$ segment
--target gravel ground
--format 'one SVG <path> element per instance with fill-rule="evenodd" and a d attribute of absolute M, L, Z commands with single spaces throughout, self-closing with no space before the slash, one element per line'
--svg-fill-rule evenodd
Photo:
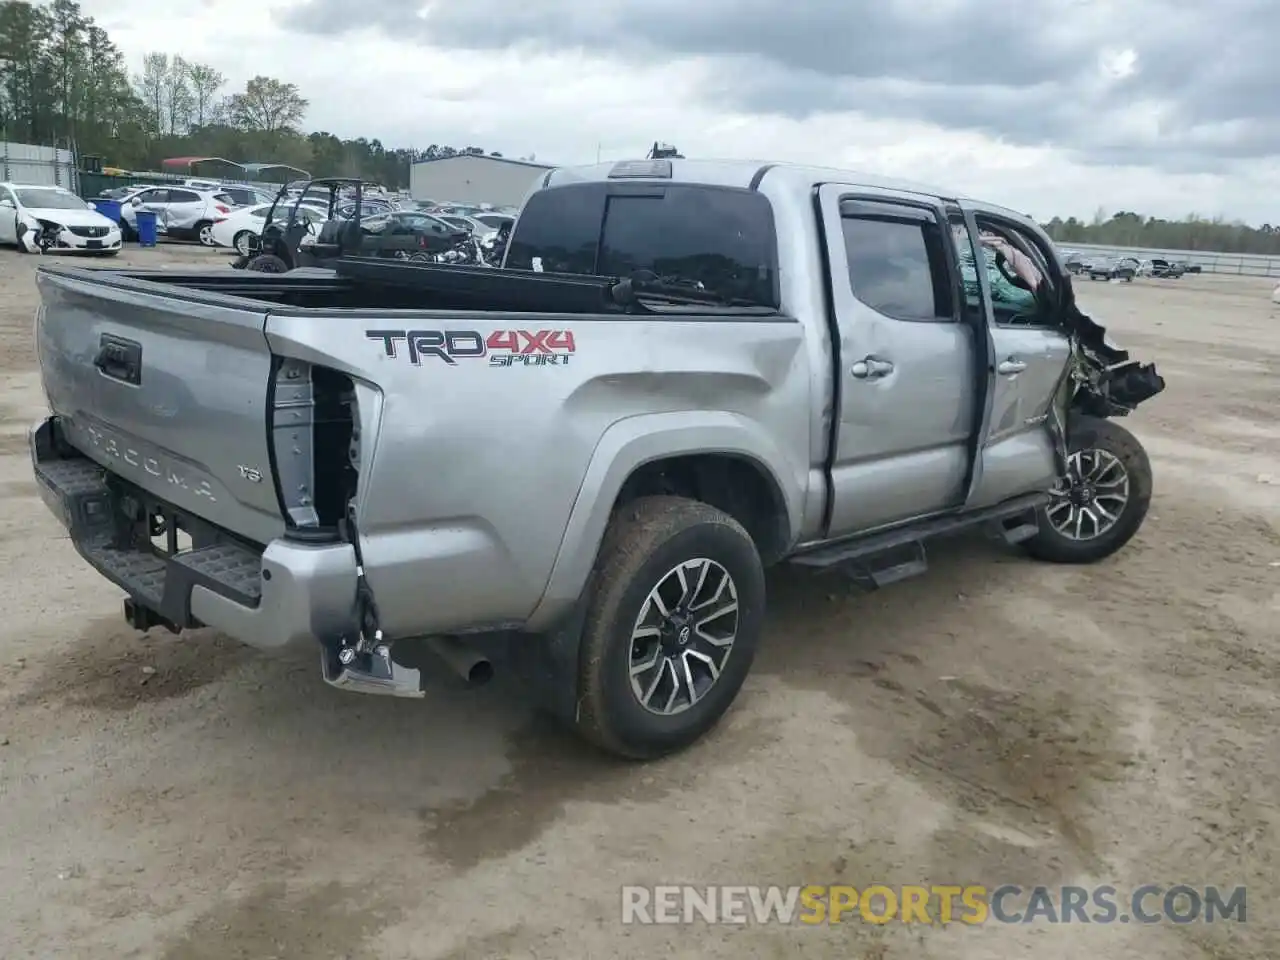
<path fill-rule="evenodd" d="M 642 767 L 613 764 L 531 717 L 500 680 L 478 691 L 443 691 L 421 703 L 361 697 L 326 688 L 311 654 L 267 660 L 211 633 L 133 635 L 120 619 L 120 594 L 81 563 L 34 492 L 24 429 L 44 411 L 30 344 L 35 259 L 0 250 L 0 554 L 9 608 L 0 631 L 0 815 L 0 957 L 193 958 L 803 957 L 974 960 L 981 958 L 1269 958 L 1280 956 L 1276 916 L 1280 591 L 1280 309 L 1268 302 L 1273 283 L 1209 277 L 1080 286 L 1083 303 L 1136 355 L 1157 360 L 1170 388 L 1130 420 L 1155 462 L 1156 492 L 1146 528 L 1122 555 L 1091 569 L 1042 566 L 978 541 L 935 550 L 931 575 L 873 594 L 805 573 L 773 572 L 765 647 L 735 711 L 709 739 L 677 758 Z M 629 883 L 873 883 L 1248 884 L 1248 923 L 1046 925 L 621 926 L 620 886 Z M 223 263 L 205 250 L 167 247 L 125 253 L 122 263 Z"/>

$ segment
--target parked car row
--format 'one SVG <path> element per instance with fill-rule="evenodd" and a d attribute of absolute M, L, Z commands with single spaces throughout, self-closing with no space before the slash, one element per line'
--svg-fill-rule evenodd
<path fill-rule="evenodd" d="M 23 243 L 25 249 L 57 248 L 118 251 L 123 242 L 138 238 L 138 213 L 155 214 L 157 234 L 176 239 L 196 240 L 205 245 L 229 248 L 244 256 L 250 252 L 252 238 L 259 238 L 276 196 L 250 185 L 190 179 L 166 184 L 138 184 L 104 190 L 96 199 L 116 201 L 121 206 L 118 222 L 100 214 L 90 205 L 66 189 L 7 184 L 0 188 L 0 243 Z M 439 243 L 454 249 L 460 236 L 472 241 L 490 257 L 505 244 L 519 210 L 485 205 L 414 201 L 371 185 L 362 190 L 360 218 L 369 234 L 414 238 L 417 253 L 430 253 Z M 277 207 L 276 217 L 297 207 L 299 219 L 316 226 L 308 232 L 315 237 L 330 213 L 328 196 L 305 195 L 305 187 L 287 190 Z M 356 213 L 354 195 L 334 209 L 335 218 L 349 221 Z"/>
<path fill-rule="evenodd" d="M 1176 279 L 1188 273 L 1201 273 L 1201 265 L 1161 258 L 1142 259 L 1126 256 L 1089 255 L 1071 251 L 1063 251 L 1064 262 L 1068 271 L 1074 275 L 1086 275 L 1092 280 L 1106 280 L 1117 279 L 1131 281 L 1134 276 L 1147 276 L 1157 278 Z"/>

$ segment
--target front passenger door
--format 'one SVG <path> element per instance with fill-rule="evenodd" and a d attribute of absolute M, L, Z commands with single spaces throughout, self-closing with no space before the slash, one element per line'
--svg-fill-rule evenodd
<path fill-rule="evenodd" d="M 206 202 L 202 196 L 190 190 L 170 189 L 162 216 L 162 225 L 164 232 L 181 234 L 194 232 L 195 225 L 206 215 Z"/>
<path fill-rule="evenodd" d="M 160 206 L 167 197 L 168 193 L 167 189 L 148 189 L 137 194 L 128 201 L 122 212 L 122 217 L 130 227 L 136 230 L 136 214 L 140 211 L 156 213 L 158 221 Z"/>
<path fill-rule="evenodd" d="M 1062 427 L 1057 403 L 1068 369 L 1072 349 L 1057 314 L 1064 281 L 1050 265 L 1053 254 L 1026 227 L 999 213 L 977 209 L 973 217 L 976 238 L 967 230 L 955 230 L 956 244 L 977 244 L 978 254 L 974 259 L 979 270 L 984 270 L 987 314 L 994 351 L 994 372 L 981 451 L 966 506 L 972 508 L 986 507 L 1025 493 L 1050 489 L 1059 475 L 1057 435 Z M 1011 248 L 1026 257 L 1019 261 L 1031 279 L 1020 277 L 1006 257 Z"/>

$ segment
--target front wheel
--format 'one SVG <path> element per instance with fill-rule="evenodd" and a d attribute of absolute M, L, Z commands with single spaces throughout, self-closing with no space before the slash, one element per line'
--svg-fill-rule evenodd
<path fill-rule="evenodd" d="M 250 256 L 251 252 L 250 246 L 251 232 L 247 230 L 241 230 L 233 237 L 233 246 L 237 253 L 244 257 Z"/>
<path fill-rule="evenodd" d="M 1068 475 L 1053 488 L 1049 505 L 1038 513 L 1039 532 L 1022 545 L 1035 558 L 1056 563 L 1084 564 L 1099 561 L 1119 551 L 1138 532 L 1147 514 L 1152 494 L 1152 469 L 1143 446 L 1128 430 L 1109 420 L 1081 416 L 1072 420 L 1068 451 Z"/>
<path fill-rule="evenodd" d="M 650 759 L 677 751 L 701 737 L 721 719 L 736 697 L 752 664 L 761 632 L 765 600 L 765 582 L 761 560 L 749 535 L 735 519 L 706 504 L 676 496 L 647 497 L 618 509 L 605 535 L 589 591 L 579 666 L 576 728 L 586 739 L 612 753 L 631 759 Z"/>
<path fill-rule="evenodd" d="M 289 268 L 283 259 L 273 254 L 261 254 L 249 260 L 244 269 L 251 272 L 259 272 L 275 274 L 279 274 L 287 272 Z"/>

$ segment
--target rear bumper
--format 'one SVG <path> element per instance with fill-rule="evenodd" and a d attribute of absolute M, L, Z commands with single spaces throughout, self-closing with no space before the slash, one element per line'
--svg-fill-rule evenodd
<path fill-rule="evenodd" d="M 275 650 L 308 640 L 328 641 L 355 631 L 356 559 L 350 544 L 308 544 L 277 538 L 261 549 L 194 517 L 183 515 L 117 477 L 64 443 L 56 418 L 48 418 L 31 429 L 30 444 L 33 470 L 41 498 L 68 531 L 76 551 L 98 572 L 127 593 L 131 621 L 140 628 L 161 624 L 173 630 L 208 626 L 261 650 Z M 191 549 L 164 553 L 136 531 L 153 513 L 164 517 L 169 526 L 178 526 L 191 537 Z"/>

